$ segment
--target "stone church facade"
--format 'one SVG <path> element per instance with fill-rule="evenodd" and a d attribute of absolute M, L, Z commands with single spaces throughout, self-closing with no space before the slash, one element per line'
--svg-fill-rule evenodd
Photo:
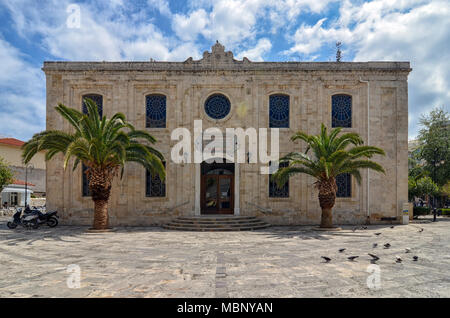
<path fill-rule="evenodd" d="M 358 132 L 371 145 L 383 148 L 387 156 L 374 158 L 386 169 L 386 175 L 362 170 L 363 180 L 359 186 L 352 177 L 342 175 L 338 181 L 339 190 L 334 211 L 334 224 L 347 224 L 400 222 L 402 205 L 407 201 L 408 115 L 408 92 L 407 77 L 411 70 L 408 62 L 252 62 L 245 58 L 240 62 L 219 43 L 215 43 L 211 52 L 206 51 L 200 61 L 190 58 L 183 62 L 45 62 L 43 69 L 46 75 L 47 97 L 47 129 L 69 130 L 69 126 L 53 109 L 59 102 L 83 111 L 83 97 L 89 97 L 96 101 L 104 115 L 109 116 L 121 111 L 136 128 L 149 131 L 158 141 L 155 147 L 165 155 L 167 175 L 164 183 L 136 164 L 127 164 L 123 178 L 115 180 L 109 205 L 110 221 L 112 225 L 152 225 L 164 223 L 175 217 L 211 214 L 223 214 L 257 216 L 272 224 L 319 224 L 321 212 L 313 179 L 305 175 L 293 176 L 282 190 L 274 186 L 267 174 L 260 174 L 260 163 L 190 163 L 177 164 L 171 161 L 171 149 L 179 141 L 171 139 L 171 132 L 176 128 L 182 127 L 194 132 L 194 120 L 202 120 L 203 130 L 209 127 L 230 128 L 279 128 L 279 142 L 280 156 L 292 151 L 306 150 L 304 143 L 290 142 L 290 137 L 298 130 L 317 135 L 323 122 L 327 127 L 342 126 L 344 131 Z M 91 224 L 93 217 L 93 205 L 81 167 L 64 170 L 61 156 L 47 163 L 47 209 L 58 209 L 64 224 Z M 247 151 L 247 157 L 255 155 Z"/>

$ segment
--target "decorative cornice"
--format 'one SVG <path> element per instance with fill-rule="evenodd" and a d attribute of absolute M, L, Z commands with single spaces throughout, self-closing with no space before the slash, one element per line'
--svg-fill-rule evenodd
<path fill-rule="evenodd" d="M 224 70 L 225 71 L 377 71 L 400 72 L 411 72 L 410 62 L 251 62 L 248 58 L 244 57 L 242 61 L 234 59 L 232 51 L 225 51 L 225 47 L 217 41 L 210 52 L 206 51 L 203 54 L 203 58 L 199 60 L 195 60 L 191 57 L 183 62 L 159 62 L 155 61 L 141 62 L 78 62 L 48 61 L 44 62 L 43 72 L 69 72 L 92 71 L 148 71 L 152 72 L 165 71 L 183 71 L 187 72 Z"/>

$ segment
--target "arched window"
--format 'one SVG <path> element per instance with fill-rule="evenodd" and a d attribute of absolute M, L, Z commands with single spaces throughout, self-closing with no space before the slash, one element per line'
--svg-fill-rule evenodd
<path fill-rule="evenodd" d="M 284 198 L 289 197 L 289 180 L 282 186 L 284 187 L 279 188 L 275 180 L 272 180 L 272 174 L 269 174 L 269 197 L 274 198 Z M 284 163 L 279 163 L 279 168 L 283 168 L 288 166 L 288 162 L 282 162 Z M 269 162 L 269 166 L 271 166 L 271 162 Z"/>
<path fill-rule="evenodd" d="M 85 114 L 89 113 L 88 112 L 87 107 L 85 103 L 85 98 L 88 98 L 95 102 L 98 108 L 99 116 L 102 117 L 103 115 L 103 96 L 98 94 L 88 94 L 82 96 L 82 112 Z M 90 190 L 89 187 L 89 182 L 87 174 L 86 175 L 87 168 L 83 163 L 82 165 L 82 196 L 91 196 Z"/>
<path fill-rule="evenodd" d="M 349 95 L 339 94 L 332 96 L 332 127 L 339 127 L 352 128 L 352 97 Z"/>
<path fill-rule="evenodd" d="M 166 128 L 166 96 L 158 94 L 155 94 L 146 96 L 146 128 Z"/>
<path fill-rule="evenodd" d="M 149 197 L 165 197 L 166 195 L 166 183 L 160 179 L 159 175 L 154 175 L 148 170 L 146 170 L 146 196 Z M 163 163 L 164 167 L 166 167 L 166 163 L 164 161 Z"/>
<path fill-rule="evenodd" d="M 340 174 L 336 177 L 337 191 L 336 196 L 339 197 L 351 197 L 351 175 L 347 173 L 343 173 L 345 174 Z"/>
<path fill-rule="evenodd" d="M 227 97 L 221 94 L 216 94 L 209 96 L 204 105 L 205 111 L 208 116 L 214 119 L 222 119 L 226 117 L 230 112 L 231 108 L 231 106 L 230 102 Z"/>
<path fill-rule="evenodd" d="M 214 161 L 213 163 L 202 162 L 201 167 L 201 175 L 234 175 L 235 170 L 235 166 L 234 163 L 232 163 L 226 160 L 224 160 L 224 162 L 219 163 Z"/>
<path fill-rule="evenodd" d="M 271 95 L 269 99 L 269 128 L 289 128 L 289 104 L 290 100 L 288 95 Z"/>
<path fill-rule="evenodd" d="M 92 100 L 97 104 L 99 115 L 101 118 L 103 115 L 103 97 L 102 95 L 94 94 L 86 94 L 88 95 L 83 95 L 82 100 L 82 111 L 85 115 L 86 114 L 88 113 L 86 104 L 84 103 L 85 98 L 88 98 Z"/>

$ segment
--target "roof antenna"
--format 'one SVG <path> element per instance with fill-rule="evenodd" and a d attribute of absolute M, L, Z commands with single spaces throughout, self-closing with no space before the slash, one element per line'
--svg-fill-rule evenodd
<path fill-rule="evenodd" d="M 342 44 L 339 40 L 337 43 L 336 41 L 336 62 L 341 62 L 342 56 L 342 52 L 341 50 Z"/>

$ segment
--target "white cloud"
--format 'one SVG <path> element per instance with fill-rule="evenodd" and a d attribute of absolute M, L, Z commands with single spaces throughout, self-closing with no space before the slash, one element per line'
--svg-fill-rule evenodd
<path fill-rule="evenodd" d="M 384 16 L 382 24 L 372 25 L 372 35 L 362 40 L 355 57 L 355 61 L 368 60 L 410 60 L 413 70 L 409 78 L 409 107 L 411 118 L 411 124 L 410 137 L 414 137 L 418 133 L 417 126 L 420 115 L 430 111 L 433 107 L 445 105 L 450 110 L 450 70 L 449 66 L 450 56 L 450 5 L 447 1 L 435 1 L 417 7 L 405 13 L 390 13 Z"/>
<path fill-rule="evenodd" d="M 275 9 L 275 10 L 285 14 L 285 15 L 289 21 L 299 16 L 303 12 L 321 13 L 325 10 L 330 3 L 338 1 L 336 0 L 283 0 L 285 1 L 272 2 L 271 4 Z"/>
<path fill-rule="evenodd" d="M 342 41 L 347 48 L 354 53 L 354 61 L 384 60 L 411 61 L 413 71 L 410 75 L 409 82 L 410 138 L 416 134 L 419 115 L 429 111 L 432 107 L 445 105 L 449 108 L 450 98 L 450 69 L 447 64 L 450 59 L 450 45 L 448 41 L 450 37 L 450 2 L 443 0 L 428 1 L 420 0 L 400 1 L 376 0 L 358 5 L 354 5 L 348 0 L 341 5 L 339 19 L 331 22 L 324 28 L 324 19 L 319 20 L 316 24 L 312 25 L 303 24 L 291 38 L 293 45 L 287 52 L 288 54 L 299 53 L 308 57 L 321 51 L 325 46 L 330 45 L 337 41 Z"/>
<path fill-rule="evenodd" d="M 263 55 L 271 50 L 272 46 L 272 45 L 269 39 L 265 38 L 260 38 L 258 42 L 255 47 L 252 48 L 242 52 L 237 55 L 237 59 L 241 59 L 246 56 L 249 60 L 257 62 L 264 61 L 263 56 Z"/>
<path fill-rule="evenodd" d="M 159 60 L 183 60 L 190 56 L 198 58 L 200 54 L 198 48 L 191 43 L 182 43 L 178 40 L 165 37 L 142 13 L 125 12 L 122 0 L 116 0 L 111 7 L 98 7 L 87 4 L 81 4 L 81 28 L 68 28 L 66 24 L 67 15 L 66 8 L 71 2 L 66 0 L 41 2 L 37 3 L 21 0 L 3 0 L 0 6 L 7 9 L 13 22 L 13 30 L 29 44 L 33 42 L 54 57 L 69 60 L 147 60 L 151 58 Z M 23 55 L 19 50 L 1 38 L 0 34 L 0 112 L 0 118 L 7 118 L 0 127 L 0 135 L 9 136 L 26 140 L 35 133 L 45 129 L 45 78 L 40 65 L 33 65 L 27 62 L 28 57 Z M 163 12 L 169 12 L 161 6 Z"/>
<path fill-rule="evenodd" d="M 191 3 L 193 10 L 185 14 L 172 14 L 167 0 L 146 0 L 150 10 L 156 10 L 171 19 L 171 24 L 176 37 L 166 37 L 146 15 L 144 9 L 137 12 L 130 6 L 125 6 L 123 0 L 114 0 L 110 6 L 88 3 L 79 4 L 81 8 L 81 29 L 71 29 L 66 26 L 67 13 L 65 8 L 73 2 L 69 0 L 53 0 L 42 3 L 30 3 L 25 0 L 4 0 L 3 5 L 7 7 L 14 21 L 18 33 L 30 40 L 37 34 L 45 47 L 53 56 L 70 60 L 121 60 L 126 59 L 137 60 L 153 58 L 159 60 L 166 60 L 174 56 L 183 59 L 189 56 L 198 56 L 199 47 L 197 43 L 200 34 L 212 44 L 217 39 L 230 50 L 250 50 L 249 43 L 257 42 L 257 35 L 260 31 L 258 21 L 262 19 L 267 19 L 267 15 L 277 21 L 277 26 L 273 30 L 278 29 L 304 11 L 319 13 L 333 0 L 287 0 L 276 2 L 269 0 L 230 0 L 202 1 L 195 4 Z M 179 46 L 194 48 L 193 52 L 187 52 L 183 58 Z"/>
<path fill-rule="evenodd" d="M 326 18 L 321 18 L 315 25 L 311 26 L 303 24 L 301 26 L 295 33 L 294 37 L 295 45 L 289 49 L 288 53 L 293 53 L 295 52 L 305 54 L 307 55 L 316 51 L 323 45 L 324 37 L 328 39 L 328 32 L 322 28 L 322 24 L 325 22 Z"/>
<path fill-rule="evenodd" d="M 5 0 L 4 5 L 8 8 L 15 23 L 16 30 L 26 38 L 30 39 L 37 36 L 49 53 L 56 57 L 69 60 L 104 60 L 108 61 L 119 60 L 148 60 L 152 58 L 158 60 L 168 60 L 172 59 L 183 60 L 190 56 L 199 56 L 199 49 L 194 45 L 173 37 L 166 37 L 143 12 L 126 11 L 121 0 L 116 0 L 115 5 L 110 7 L 98 7 L 93 4 L 84 3 L 80 4 L 81 12 L 81 28 L 67 28 L 66 20 L 68 16 L 66 9 L 71 2 L 66 0 L 25 5 L 24 0 Z M 149 5 L 159 10 L 161 14 L 172 15 L 167 1 L 159 0 L 148 0 Z"/>
<path fill-rule="evenodd" d="M 2 118 L 2 122 L 0 126 L 0 135 L 13 137 L 25 140 L 29 138 L 32 134 L 41 130 L 45 125 L 45 80 L 43 75 L 39 68 L 34 67 L 24 61 L 24 56 L 14 47 L 4 40 L 0 38 L 0 70 L 0 118 Z"/>
<path fill-rule="evenodd" d="M 226 46 L 231 48 L 240 42 L 247 39 L 253 39 L 255 36 L 255 27 L 257 14 L 262 7 L 263 1 L 249 1 L 227 0 L 221 0 L 216 2 L 209 16 L 209 22 L 206 29 L 202 33 L 206 38 L 212 41 L 218 40 Z"/>
<path fill-rule="evenodd" d="M 170 9 L 169 4 L 167 0 L 148 0 L 147 2 L 149 6 L 153 7 L 158 10 L 161 14 L 169 17 L 173 14 L 172 13 Z"/>
<path fill-rule="evenodd" d="M 181 39 L 189 41 L 196 40 L 197 36 L 204 30 L 208 22 L 208 15 L 204 9 L 201 9 L 194 11 L 188 16 L 178 14 L 174 15 L 172 23 L 172 27 L 177 36 Z"/>
<path fill-rule="evenodd" d="M 71 29 L 66 26 L 66 7 L 73 2 L 69 0 L 50 0 L 43 2 L 32 2 L 28 0 L 1 0 L 0 7 L 7 9 L 13 22 L 13 30 L 30 45 L 35 45 L 51 54 L 52 58 L 72 60 L 146 60 L 150 59 L 182 61 L 191 56 L 196 59 L 201 57 L 200 48 L 205 49 L 218 40 L 241 59 L 245 56 L 254 61 L 261 61 L 273 51 L 272 44 L 278 46 L 283 37 L 293 45 L 284 52 L 290 60 L 298 55 L 311 59 L 322 58 L 334 55 L 334 43 L 341 40 L 344 45 L 344 60 L 410 60 L 413 68 L 409 82 L 411 135 L 415 134 L 418 115 L 433 106 L 448 105 L 450 100 L 449 68 L 450 10 L 448 0 L 375 0 L 368 2 L 344 0 L 339 2 L 339 9 L 336 19 L 327 13 L 333 7 L 329 5 L 337 0 L 193 0 L 188 3 L 188 13 L 172 12 L 167 0 L 146 0 L 147 7 L 120 0 L 109 2 L 83 2 L 79 4 L 81 8 L 81 29 Z M 42 101 L 44 81 L 42 71 L 24 61 L 29 59 L 2 39 L 0 50 L 0 85 L 9 95 L 3 92 L 2 99 L 15 105 L 14 100 L 23 102 L 24 93 L 16 87 L 16 83 L 26 83 L 30 108 L 34 107 L 36 113 L 44 107 Z M 313 24 L 302 23 L 304 15 L 312 13 L 318 18 Z M 166 26 L 157 27 L 156 23 L 168 22 L 173 31 L 172 35 Z M 155 10 L 165 17 L 157 21 Z"/>
<path fill-rule="evenodd" d="M 263 0 L 221 0 L 211 1 L 205 0 L 199 1 L 190 1 L 189 6 L 193 10 L 186 14 L 176 14 L 172 24 L 172 28 L 179 37 L 184 40 L 196 40 L 200 34 L 205 38 L 211 41 L 219 40 L 223 44 L 230 49 L 234 49 L 242 47 L 248 47 L 248 43 L 254 43 L 257 39 L 258 35 L 264 28 L 263 21 L 270 21 L 270 31 L 274 34 L 281 28 L 290 25 L 301 13 L 306 12 L 320 13 L 324 11 L 328 4 L 338 0 L 285 0 L 281 1 Z"/>
<path fill-rule="evenodd" d="M 45 34 L 43 42 L 53 56 L 71 60 L 121 60 L 121 55 L 120 42 L 115 35 L 111 34 L 110 31 L 103 26 L 99 25 L 89 18 L 87 14 L 84 14 L 80 29 L 68 29 L 64 26 L 60 26 Z"/>

